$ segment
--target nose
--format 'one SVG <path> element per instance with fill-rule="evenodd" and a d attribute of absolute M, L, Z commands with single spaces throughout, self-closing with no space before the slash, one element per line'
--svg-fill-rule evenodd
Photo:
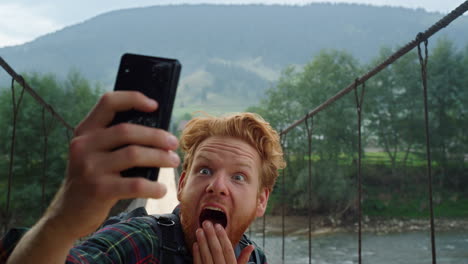
<path fill-rule="evenodd" d="M 227 179 L 228 179 L 227 175 L 223 172 L 220 171 L 218 172 L 212 176 L 206 190 L 208 193 L 217 194 L 225 196 L 229 195 L 229 191 Z"/>

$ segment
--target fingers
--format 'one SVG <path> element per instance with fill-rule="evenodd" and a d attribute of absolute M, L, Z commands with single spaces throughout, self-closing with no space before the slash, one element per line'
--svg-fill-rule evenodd
<path fill-rule="evenodd" d="M 202 258 L 201 260 L 200 250 L 199 246 L 197 242 L 196 241 L 193 245 L 192 249 L 193 253 L 193 263 L 196 264 L 202 264 Z"/>
<path fill-rule="evenodd" d="M 150 128 L 139 125 L 129 124 L 119 124 L 115 126 L 108 127 L 117 112 L 133 109 L 145 112 L 155 111 L 158 104 L 141 93 L 132 91 L 120 91 L 105 94 L 82 122 L 77 126 L 73 140 L 70 142 L 66 177 L 48 212 L 47 216 L 64 227 L 69 228 L 71 233 L 77 237 L 91 233 L 102 223 L 117 200 L 140 197 L 145 198 L 161 198 L 166 192 L 166 188 L 163 184 L 142 178 L 125 178 L 120 176 L 120 171 L 133 167 L 176 167 L 181 160 L 171 151 L 177 148 L 177 140 L 169 133 L 160 129 Z M 72 225 L 77 221 L 81 225 Z"/>
<path fill-rule="evenodd" d="M 161 198 L 166 194 L 167 190 L 166 186 L 162 183 L 156 182 L 151 181 L 144 178 L 124 178 L 115 180 L 108 185 L 109 189 L 116 193 L 110 196 L 116 196 L 120 199 L 127 199 L 139 197 L 142 198 L 150 198 L 157 199 Z"/>
<path fill-rule="evenodd" d="M 203 264 L 211 264 L 215 263 L 211 254 L 205 234 L 203 230 L 202 229 L 198 229 L 196 232 L 197 241 L 198 241 L 199 250 Z M 215 262 L 218 263 L 224 263 L 222 262 Z"/>
<path fill-rule="evenodd" d="M 115 151 L 112 153 L 106 155 L 102 158 L 103 160 L 103 164 L 113 165 L 110 171 L 115 172 L 120 172 L 126 169 L 134 167 L 177 167 L 181 161 L 175 152 L 141 146 L 134 145 L 130 145 Z"/>
<path fill-rule="evenodd" d="M 248 262 L 250 256 L 254 249 L 254 245 L 249 245 L 243 249 L 238 259 L 236 259 L 234 250 L 230 240 L 226 232 L 222 226 L 218 224 L 214 225 L 209 221 L 205 221 L 202 225 L 203 226 L 196 231 L 197 242 L 193 246 L 194 263 L 202 263 L 206 264 L 215 263 L 240 263 L 244 264 Z"/>
<path fill-rule="evenodd" d="M 93 133 L 83 136 L 88 138 L 89 141 L 95 143 L 89 145 L 96 150 L 112 150 L 122 146 L 131 144 L 136 145 L 149 146 L 169 150 L 175 150 L 178 145 L 178 141 L 176 137 L 170 133 L 164 130 L 140 125 L 127 123 L 123 123 L 104 129 L 100 129 Z"/>
<path fill-rule="evenodd" d="M 87 132 L 99 128 L 103 128 L 109 125 L 109 123 L 113 120 L 115 113 L 132 109 L 145 112 L 155 111 L 157 108 L 157 102 L 136 91 L 117 91 L 104 94 L 99 101 L 83 121 L 79 124 L 75 130 L 75 136 L 82 135 Z"/>
<path fill-rule="evenodd" d="M 249 260 L 250 256 L 254 250 L 255 248 L 255 246 L 254 245 L 250 245 L 246 247 L 242 250 L 242 251 L 238 259 L 237 258 L 237 263 L 240 264 L 247 264 L 247 263 Z"/>
<path fill-rule="evenodd" d="M 206 235 L 208 242 L 209 252 L 210 250 L 212 258 L 214 261 L 214 263 L 232 263 L 232 260 L 235 260 L 234 255 L 230 256 L 230 253 L 234 253 L 233 249 L 232 251 L 232 246 L 226 250 L 222 247 L 220 241 L 221 243 L 222 238 L 218 237 L 214 228 L 213 224 L 209 221 L 205 221 L 201 224 L 203 225 L 203 230 Z"/>
<path fill-rule="evenodd" d="M 235 255 L 232 244 L 230 240 L 227 235 L 226 231 L 224 229 L 220 224 L 215 224 L 214 229 L 216 233 L 216 237 L 219 239 L 222 250 L 225 254 L 225 257 L 226 261 L 230 261 L 227 263 L 235 263 L 236 258 Z"/>

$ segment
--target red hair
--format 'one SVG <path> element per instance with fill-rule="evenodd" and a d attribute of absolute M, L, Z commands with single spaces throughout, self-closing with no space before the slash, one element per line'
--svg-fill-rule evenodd
<path fill-rule="evenodd" d="M 201 142 L 210 137 L 215 136 L 223 136 L 237 138 L 243 140 L 256 149 L 260 157 L 261 162 L 260 181 L 260 187 L 268 188 L 271 192 L 278 176 L 278 170 L 284 168 L 286 164 L 283 158 L 283 153 L 278 133 L 262 118 L 259 115 L 251 113 L 240 113 L 232 115 L 219 117 L 207 116 L 196 117 L 187 123 L 183 131 L 180 142 L 181 148 L 185 153 L 183 165 L 183 170 L 188 171 L 192 164 L 194 155 Z"/>

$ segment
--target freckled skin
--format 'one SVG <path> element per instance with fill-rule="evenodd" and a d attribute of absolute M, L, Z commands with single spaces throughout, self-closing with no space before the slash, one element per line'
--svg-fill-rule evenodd
<path fill-rule="evenodd" d="M 267 188 L 259 188 L 261 163 L 259 155 L 255 149 L 243 140 L 229 137 L 210 137 L 202 142 L 196 151 L 190 170 L 182 173 L 179 183 L 178 198 L 181 203 L 181 221 L 187 244 L 187 248 L 192 248 L 192 244 L 196 241 L 196 229 L 200 228 L 199 217 L 203 208 L 207 206 L 214 206 L 222 209 L 226 214 L 228 221 L 226 232 L 233 246 L 238 243 L 242 235 L 254 219 L 264 214 L 269 194 Z"/>

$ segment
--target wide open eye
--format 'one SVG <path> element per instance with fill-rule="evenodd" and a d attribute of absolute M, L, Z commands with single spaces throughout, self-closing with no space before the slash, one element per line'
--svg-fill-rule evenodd
<path fill-rule="evenodd" d="M 210 169 L 205 167 L 204 167 L 199 170 L 199 174 L 206 175 L 211 175 L 212 173 Z"/>
<path fill-rule="evenodd" d="M 241 174 L 236 174 L 232 176 L 232 179 L 236 181 L 243 182 L 246 180 L 245 176 Z"/>

